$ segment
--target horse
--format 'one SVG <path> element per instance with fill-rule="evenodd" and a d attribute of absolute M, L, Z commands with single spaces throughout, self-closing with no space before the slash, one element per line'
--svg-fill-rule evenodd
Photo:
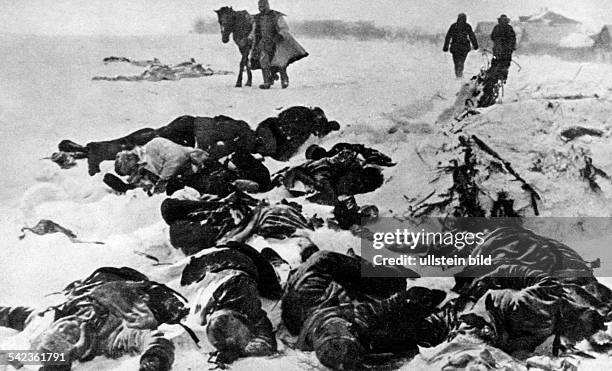
<path fill-rule="evenodd" d="M 235 87 L 242 87 L 242 80 L 244 68 L 246 65 L 247 77 L 247 81 L 245 85 L 250 87 L 252 84 L 252 76 L 251 69 L 248 62 L 249 53 L 252 47 L 252 41 L 248 37 L 252 31 L 253 27 L 251 15 L 245 10 L 236 11 L 226 6 L 214 11 L 217 13 L 223 43 L 229 43 L 229 35 L 233 33 L 233 39 L 239 49 L 242 56 L 239 67 L 239 73 Z"/>

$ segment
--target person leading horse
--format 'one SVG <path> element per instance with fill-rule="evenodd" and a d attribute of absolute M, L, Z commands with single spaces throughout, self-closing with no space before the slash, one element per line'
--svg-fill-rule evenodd
<path fill-rule="evenodd" d="M 291 36 L 287 24 L 284 19 L 284 14 L 271 9 L 268 0 L 258 0 L 258 6 L 260 13 L 254 16 L 254 25 L 252 33 L 249 37 L 253 42 L 253 47 L 250 60 L 252 69 L 262 69 L 263 83 L 260 87 L 262 89 L 269 89 L 273 82 L 273 76 L 279 71 L 281 78 L 281 84 L 282 88 L 287 88 L 289 84 L 289 80 L 287 70 L 288 65 L 309 55 L 304 48 Z"/>

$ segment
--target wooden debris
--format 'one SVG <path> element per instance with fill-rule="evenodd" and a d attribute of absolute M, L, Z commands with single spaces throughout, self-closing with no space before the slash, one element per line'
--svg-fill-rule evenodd
<path fill-rule="evenodd" d="M 532 185 L 530 184 L 523 178 L 512 168 L 511 163 L 505 160 L 495 151 L 482 140 L 475 135 L 472 135 L 471 137 L 480 149 L 497 159 L 503 164 L 507 172 L 514 176 L 516 180 L 520 181 L 522 184 L 522 189 L 530 194 L 531 202 L 532 207 L 536 216 L 539 215 L 537 204 L 538 201 L 541 201 L 541 197 L 536 191 Z"/>

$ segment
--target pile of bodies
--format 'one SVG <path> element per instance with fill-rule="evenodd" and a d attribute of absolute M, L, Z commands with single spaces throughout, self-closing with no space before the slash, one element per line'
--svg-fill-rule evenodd
<path fill-rule="evenodd" d="M 0 307 L 0 325 L 33 334 L 31 348 L 43 352 L 64 352 L 70 362 L 84 362 L 102 355 L 113 359 L 128 354 L 140 353 L 140 370 L 170 370 L 176 356 L 176 347 L 204 337 L 215 350 L 209 362 L 228 364 L 241 357 L 269 356 L 278 352 L 277 335 L 261 299 L 280 300 L 281 330 L 293 337 L 287 346 L 314 353 L 323 366 L 347 371 L 385 360 L 412 358 L 417 352 L 427 369 L 464 370 L 527 369 L 526 355 L 552 337 L 552 355 L 573 352 L 575 343 L 587 339 L 603 350 L 612 344 L 604 323 L 612 318 L 612 291 L 599 283 L 593 274 L 594 263 L 587 262 L 568 246 L 525 229 L 518 218 L 497 218 L 493 216 L 516 216 L 511 201 L 504 197 L 486 220 L 484 242 L 472 250 L 451 251 L 445 246 L 430 246 L 429 254 L 493 257 L 490 266 L 468 266 L 456 276 L 452 299 L 444 291 L 409 285 L 407 279 L 419 275 L 405 267 L 376 267 L 381 277 L 362 276 L 363 267 L 371 269 L 370 263 L 350 250 L 344 253 L 321 250 L 305 236 L 320 224 L 304 216 L 300 204 L 284 200 L 274 205 L 246 194 L 283 186 L 291 196 L 308 195 L 308 200 L 334 206 L 333 213 L 341 229 L 379 215 L 374 206 L 358 208 L 354 195 L 375 190 L 383 183 L 382 168 L 395 165 L 391 158 L 376 150 L 357 144 L 339 143 L 328 150 L 316 145 L 308 147 L 304 163 L 279 171 L 273 178 L 253 153 L 284 161 L 294 155 L 310 135 L 324 136 L 337 128 L 337 123 L 329 122 L 319 108 L 292 107 L 274 118 L 267 119 L 252 132 L 247 123 L 224 116 L 211 118 L 184 116 L 159 129 L 143 129 L 119 139 L 81 146 L 69 141 L 60 142 L 60 151 L 87 158 L 90 174 L 98 173 L 100 161 L 116 159 L 116 175 L 106 174 L 105 181 L 119 192 L 138 186 L 157 192 L 165 189 L 168 196 L 161 204 L 161 217 L 169 225 L 170 244 L 187 256 L 173 266 L 182 272 L 178 292 L 131 269 L 106 267 L 64 288 L 62 304 L 50 308 Z M 474 196 L 476 181 L 472 170 L 471 144 L 464 137 L 465 164 L 454 166 L 451 200 L 414 209 L 426 213 L 457 201 L 454 216 L 484 216 L 484 210 Z M 298 241 L 299 261 L 294 262 L 285 284 L 281 286 L 281 266 L 287 263 L 271 248 L 256 249 L 247 244 L 252 236 Z M 184 330 L 167 335 L 160 328 L 161 324 L 182 326 Z M 474 225 L 455 225 L 456 231 L 471 231 Z M 127 183 L 117 176 L 128 176 Z"/>
<path fill-rule="evenodd" d="M 417 276 L 403 268 L 386 267 L 385 277 L 362 277 L 361 270 L 366 261 L 352 253 L 320 251 L 312 245 L 301 251 L 302 262 L 292 270 L 283 288 L 280 283 L 272 254 L 262 253 L 239 241 L 252 230 L 288 233 L 305 225 L 296 212 L 286 205 L 283 211 L 271 211 L 247 233 L 229 232 L 225 234 L 240 237 L 215 244 L 197 246 L 183 264 L 179 290 L 187 297 L 129 268 L 101 268 L 85 279 L 68 285 L 62 292 L 65 299 L 61 304 L 50 308 L 0 307 L 0 326 L 33 333 L 32 348 L 41 352 L 64 352 L 70 361 L 84 362 L 99 356 L 115 358 L 128 354 L 140 353 L 140 370 L 169 370 L 175 358 L 175 344 L 185 344 L 204 336 L 216 350 L 209 361 L 224 365 L 242 357 L 267 356 L 278 352 L 275 331 L 260 299 L 281 300 L 282 325 L 295 339 L 294 348 L 314 352 L 322 364 L 333 369 L 358 369 L 382 353 L 388 358 L 414 355 L 421 346 L 422 358 L 428 369 L 527 369 L 527 363 L 520 358 L 553 337 L 553 353 L 570 352 L 578 341 L 599 336 L 598 346 L 606 346 L 601 337 L 612 308 L 612 292 L 595 279 L 591 266 L 565 244 L 534 234 L 517 223 L 493 222 L 483 244 L 470 253 L 474 255 L 491 254 L 493 265 L 467 268 L 456 276 L 455 298 L 447 301 L 445 291 L 407 285 L 406 276 Z M 188 214 L 215 213 L 203 202 L 191 201 L 186 207 L 193 211 Z M 184 326 L 185 330 L 168 337 L 158 327 L 163 324 Z M 177 205 L 166 205 L 165 219 L 173 226 L 176 220 L 168 217 Z M 229 203 L 242 203 L 235 198 Z M 290 228 L 279 227 L 285 222 Z"/>
<path fill-rule="evenodd" d="M 172 81 L 187 78 L 193 78 L 204 77 L 214 75 L 226 75 L 233 72 L 220 70 L 214 70 L 208 67 L 204 67 L 192 58 L 188 61 L 182 62 L 175 65 L 169 65 L 163 64 L 156 58 L 150 61 L 133 61 L 124 57 L 109 57 L 104 59 L 105 64 L 112 62 L 126 62 L 136 66 L 146 67 L 144 71 L 139 75 L 127 76 L 120 75 L 112 77 L 104 76 L 94 76 L 91 80 L 118 81 L 150 81 L 154 82 L 166 80 Z"/>
<path fill-rule="evenodd" d="M 323 137 L 340 128 L 336 121 L 328 121 L 323 111 L 319 107 L 312 108 L 297 106 L 282 111 L 278 117 L 268 118 L 258 125 L 255 131 L 251 130 L 247 122 L 225 116 L 207 117 L 181 116 L 159 129 L 145 128 L 118 139 L 89 143 L 83 146 L 68 140 L 58 143 L 59 151 L 50 158 L 64 168 L 72 167 L 77 159 L 86 157 L 90 176 L 100 172 L 100 162 L 107 160 L 115 160 L 115 174 L 107 174 L 104 179 L 106 184 L 121 194 L 132 188 L 142 188 L 151 193 L 167 191 L 168 195 L 186 186 L 193 188 L 201 193 L 226 196 L 237 189 L 253 192 L 263 192 L 272 188 L 269 170 L 254 155 L 270 157 L 280 161 L 287 161 L 312 136 Z M 122 181 L 121 176 L 127 177 L 127 182 Z"/>

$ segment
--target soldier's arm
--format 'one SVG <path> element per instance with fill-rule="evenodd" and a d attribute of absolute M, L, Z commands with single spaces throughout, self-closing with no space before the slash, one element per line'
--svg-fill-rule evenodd
<path fill-rule="evenodd" d="M 289 35 L 289 28 L 283 16 L 279 16 L 277 19 L 277 31 L 280 36 L 284 39 L 285 38 Z"/>
<path fill-rule="evenodd" d="M 510 45 L 512 50 L 516 50 L 516 35 L 513 29 L 514 28 L 510 28 L 509 31 Z"/>
<path fill-rule="evenodd" d="M 496 24 L 493 29 L 490 36 L 490 39 L 494 41 L 498 36 L 499 28 Z"/>
<path fill-rule="evenodd" d="M 0 327 L 7 327 L 19 331 L 23 331 L 27 318 L 35 311 L 31 308 L 23 307 L 6 307 L 0 306 Z"/>
<path fill-rule="evenodd" d="M 472 45 L 473 49 L 476 50 L 479 48 L 478 44 L 477 39 L 473 30 L 471 26 L 468 26 L 468 35 Z"/>
<path fill-rule="evenodd" d="M 454 28 L 452 24 L 449 28 L 449 30 L 447 31 L 444 44 L 443 49 L 444 52 L 448 51 Z"/>
<path fill-rule="evenodd" d="M 250 317 L 253 322 L 253 337 L 245 347 L 244 352 L 246 356 L 263 356 L 273 354 L 277 349 L 277 345 L 275 336 L 272 325 L 265 312 L 263 309 L 259 309 L 255 314 Z"/>

